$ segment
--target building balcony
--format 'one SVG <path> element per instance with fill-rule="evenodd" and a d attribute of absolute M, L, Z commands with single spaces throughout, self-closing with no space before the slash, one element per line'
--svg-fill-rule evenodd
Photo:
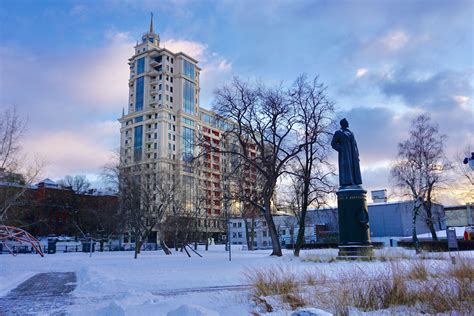
<path fill-rule="evenodd" d="M 162 63 L 152 59 L 150 62 L 150 66 L 155 67 L 159 66 L 159 65 Z"/>

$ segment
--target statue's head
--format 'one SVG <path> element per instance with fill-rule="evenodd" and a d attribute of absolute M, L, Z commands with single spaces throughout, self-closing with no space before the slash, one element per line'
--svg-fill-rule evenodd
<path fill-rule="evenodd" d="M 349 126 L 349 125 L 348 121 L 344 118 L 340 121 L 340 124 L 341 128 L 348 128 Z"/>

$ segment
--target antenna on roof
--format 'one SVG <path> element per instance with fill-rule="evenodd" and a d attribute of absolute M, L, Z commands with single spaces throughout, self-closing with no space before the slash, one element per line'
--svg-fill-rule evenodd
<path fill-rule="evenodd" d="M 153 12 L 151 12 L 151 16 L 150 27 L 150 34 L 153 34 L 154 33 L 153 22 Z"/>

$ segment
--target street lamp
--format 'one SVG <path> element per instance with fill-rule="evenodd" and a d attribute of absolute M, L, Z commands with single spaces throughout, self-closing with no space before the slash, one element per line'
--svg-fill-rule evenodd
<path fill-rule="evenodd" d="M 468 157 L 464 158 L 463 162 L 464 164 L 468 164 L 471 169 L 474 170 L 474 152 L 471 152 L 471 156 L 469 159 Z"/>

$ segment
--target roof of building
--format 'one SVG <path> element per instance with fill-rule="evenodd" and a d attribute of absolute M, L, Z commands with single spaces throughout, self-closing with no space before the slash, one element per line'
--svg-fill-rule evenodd
<path fill-rule="evenodd" d="M 40 186 L 56 188 L 60 186 L 54 181 L 48 178 L 45 178 L 45 179 L 41 181 L 36 185 Z"/>

